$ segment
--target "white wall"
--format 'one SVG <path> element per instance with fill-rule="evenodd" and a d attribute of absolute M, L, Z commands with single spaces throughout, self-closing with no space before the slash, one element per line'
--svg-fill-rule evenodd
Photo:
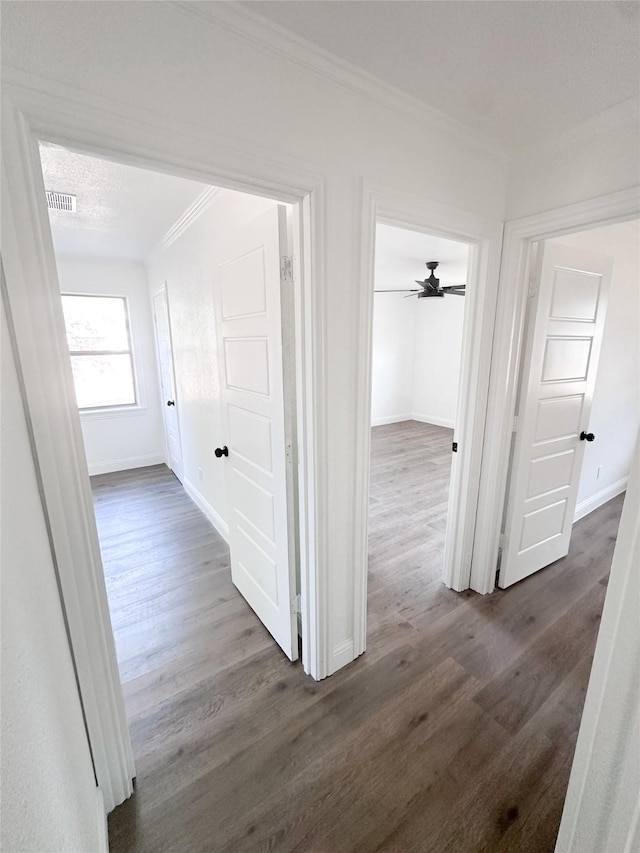
<path fill-rule="evenodd" d="M 468 245 L 442 238 L 385 225 L 378 224 L 376 232 L 376 258 L 374 276 L 375 293 L 374 298 L 372 343 L 372 426 L 411 419 L 453 428 L 455 424 L 462 346 L 465 298 L 451 295 L 438 299 L 420 299 L 402 292 L 379 293 L 403 286 L 414 287 L 413 280 L 428 275 L 424 259 L 436 258 L 444 260 L 443 269 L 435 272 L 441 279 L 441 284 L 467 282 Z"/>
<path fill-rule="evenodd" d="M 640 147 L 640 122 L 637 102 L 623 102 L 610 110 L 584 122 L 577 127 L 546 143 L 524 149 L 516 154 L 510 166 L 507 219 L 513 219 L 549 210 L 637 186 L 640 181 L 638 154 Z"/>
<path fill-rule="evenodd" d="M 60 288 L 63 293 L 88 293 L 102 295 L 122 296 L 127 297 L 139 404 L 121 411 L 81 412 L 82 430 L 90 475 L 158 464 L 165 461 L 165 446 L 151 304 L 144 265 L 131 261 L 119 261 L 63 255 L 56 258 Z"/>
<path fill-rule="evenodd" d="M 637 223 L 622 223 L 558 238 L 554 242 L 600 253 L 615 258 L 607 313 L 589 428 L 596 436 L 596 441 L 586 444 L 575 517 L 580 518 L 623 490 L 628 477 L 640 425 L 640 229 Z"/>
<path fill-rule="evenodd" d="M 402 293 L 374 293 L 372 352 L 372 426 L 411 419 L 413 411 L 413 392 L 415 331 L 417 312 L 416 299 L 405 299 Z"/>
<path fill-rule="evenodd" d="M 57 851 L 68 853 L 91 853 L 107 849 L 104 810 L 96 787 L 58 594 L 52 558 L 38 490 L 21 398 L 3 309 L 2 314 L 2 633 L 2 687 L 1 752 L 2 812 L 0 846 L 6 853 Z"/>
<path fill-rule="evenodd" d="M 328 410 L 326 477 L 331 496 L 328 506 L 329 549 L 322 559 L 330 569 L 326 578 L 331 614 L 328 671 L 339 665 L 338 650 L 347 650 L 354 628 L 353 556 L 354 552 L 353 503 L 355 472 L 352 449 L 357 438 L 354 384 L 360 354 L 352 349 L 362 311 L 351 290 L 360 270 L 360 220 L 363 176 L 394 190 L 502 220 L 506 210 L 507 169 L 504 159 L 487 154 L 468 139 L 455 137 L 375 96 L 370 98 L 334 81 L 330 72 L 318 74 L 263 45 L 261 39 L 241 37 L 232 25 L 208 24 L 197 15 L 201 4 L 115 3 L 4 3 L 2 28 L 4 81 L 9 67 L 35 90 L 44 88 L 85 106 L 87 112 L 97 106 L 127 121 L 140 121 L 162 133 L 185 135 L 204 151 L 235 149 L 257 157 L 252 167 L 259 175 L 262 161 L 283 162 L 316 175 L 326 186 L 327 245 L 323 249 L 326 270 Z M 561 157 L 519 158 L 512 171 L 510 216 L 519 216 L 637 184 L 637 129 L 629 128 L 623 137 L 603 133 L 594 145 L 578 142 Z M 25 524 L 31 519 L 31 507 L 22 507 L 15 521 Z"/>
<path fill-rule="evenodd" d="M 199 15 L 204 4 L 121 3 L 7 3 L 3 9 L 4 81 L 13 75 L 68 98 L 90 110 L 96 106 L 129 121 L 138 121 L 160 133 L 188 138 L 194 169 L 199 161 L 196 151 L 220 151 L 222 169 L 230 146 L 246 158 L 247 172 L 262 173 L 265 163 L 284 163 L 322 181 L 326 190 L 327 241 L 322 249 L 326 284 L 327 332 L 327 459 L 322 461 L 331 499 L 327 504 L 328 548 L 322 559 L 327 569 L 326 587 L 331 615 L 328 671 L 347 661 L 350 643 L 354 640 L 354 555 L 358 546 L 353 524 L 358 431 L 356 383 L 361 356 L 354 348 L 362 309 L 352 294 L 361 269 L 362 178 L 366 178 L 395 192 L 448 205 L 489 217 L 505 218 L 508 171 L 505 159 L 474 143 L 472 135 L 449 134 L 445 127 L 385 99 L 383 93 L 362 94 L 349 84 L 336 82 L 331 71 L 317 72 L 273 49 L 260 37 L 243 37 L 240 23 L 207 22 Z M 596 193 L 620 188 L 621 182 L 636 183 L 637 147 L 620 149 L 610 140 L 614 152 L 626 162 L 614 167 L 610 157 L 592 158 L 598 174 Z M 590 195 L 589 172 L 583 172 L 574 183 L 558 169 L 545 207 Z M 516 177 L 526 202 L 518 208 L 518 192 L 511 208 L 534 210 L 531 194 L 539 170 L 525 187 L 526 169 Z M 216 15 L 234 16 L 233 4 L 212 4 Z"/>
<path fill-rule="evenodd" d="M 359 541 L 353 526 L 358 431 L 356 383 L 362 356 L 352 346 L 358 335 L 361 307 L 353 295 L 361 270 L 362 181 L 365 177 L 397 192 L 501 219 L 505 210 L 507 166 L 504 156 L 475 143 L 468 134 L 449 134 L 441 123 L 416 115 L 372 91 L 371 97 L 283 55 L 258 38 L 242 36 L 235 25 L 205 21 L 200 15 L 201 6 L 212 6 L 215 15 L 234 16 L 234 4 L 102 3 L 61 2 L 40 4 L 16 3 L 3 8 L 3 80 L 8 81 L 7 66 L 37 85 L 37 80 L 90 109 L 98 105 L 113 114 L 157 129 L 156 133 L 188 137 L 204 153 L 232 149 L 245 155 L 248 173 L 260 174 L 268 163 L 282 163 L 323 183 L 327 194 L 323 214 L 327 224 L 326 245 L 322 247 L 327 318 L 327 457 L 322 463 L 331 499 L 326 501 L 328 544 L 321 563 L 327 568 L 326 588 L 331 614 L 331 637 L 326 666 L 330 672 L 349 659 L 349 648 L 355 641 L 354 555 Z M 219 155 L 224 170 L 226 154 Z"/>
<path fill-rule="evenodd" d="M 413 419 L 451 428 L 455 427 L 463 333 L 464 311 L 466 298 L 450 295 L 443 298 L 418 300 L 415 334 L 413 396 Z"/>
<path fill-rule="evenodd" d="M 638 796 L 640 785 L 640 717 L 638 710 L 640 699 L 640 633 L 638 629 L 638 604 L 640 597 L 640 444 L 637 449 L 621 518 L 598 639 L 563 813 L 555 853 L 635 853 L 640 847 L 640 807 Z"/>
<path fill-rule="evenodd" d="M 450 296 L 439 299 L 405 299 L 402 293 L 376 293 L 374 297 L 372 352 L 372 426 L 411 419 L 453 428 L 455 424 L 462 344 L 465 299 L 461 297 Z"/>
<path fill-rule="evenodd" d="M 275 202 L 224 189 L 203 213 L 169 246 L 156 249 L 147 261 L 149 287 L 154 294 L 166 282 L 171 327 L 176 385 L 176 404 L 180 427 L 185 487 L 222 534 L 226 535 L 227 515 L 224 467 L 214 454 L 214 449 L 228 441 L 223 431 L 215 305 L 216 263 L 227 235 L 234 229 L 273 206 Z"/>

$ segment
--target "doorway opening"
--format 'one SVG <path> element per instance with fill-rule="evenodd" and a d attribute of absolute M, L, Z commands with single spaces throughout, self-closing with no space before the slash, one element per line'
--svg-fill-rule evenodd
<path fill-rule="evenodd" d="M 639 221 L 635 220 L 577 232 L 534 244 L 534 284 L 530 290 L 513 439 L 498 586 L 505 588 L 568 555 L 576 521 L 585 532 L 594 521 L 588 516 L 608 503 L 617 516 L 623 502 L 615 499 L 625 491 L 640 425 L 640 384 L 638 263 L 640 240 Z"/>
<path fill-rule="evenodd" d="M 225 670 L 280 647 L 291 661 L 299 657 L 304 623 L 300 605 L 301 584 L 298 512 L 295 289 L 299 239 L 296 205 L 207 184 L 41 142 L 40 151 L 76 400 L 79 412 L 120 675 L 132 732 L 138 719 L 176 694 Z"/>
<path fill-rule="evenodd" d="M 437 600 L 439 606 L 455 606 L 457 595 L 444 588 L 444 563 L 453 455 L 457 450 L 456 431 L 465 322 L 466 289 L 470 281 L 471 246 L 467 243 L 380 222 L 376 226 L 375 250 L 371 395 L 371 460 L 369 517 L 368 600 L 370 637 L 390 620 L 418 622 Z"/>

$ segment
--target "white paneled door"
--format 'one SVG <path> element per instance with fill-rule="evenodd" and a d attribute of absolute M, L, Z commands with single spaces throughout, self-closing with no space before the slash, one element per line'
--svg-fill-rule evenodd
<path fill-rule="evenodd" d="M 162 396 L 162 402 L 169 466 L 182 482 L 182 457 L 177 406 L 172 346 L 166 289 L 164 288 L 153 297 L 154 318 Z"/>
<path fill-rule="evenodd" d="M 216 454 L 225 468 L 232 580 L 236 586 L 289 658 L 294 661 L 298 656 L 297 620 L 292 603 L 295 599 L 295 561 L 289 542 L 287 472 L 291 457 L 290 439 L 285 426 L 285 400 L 280 287 L 280 257 L 287 254 L 286 207 L 275 206 L 225 237 L 224 250 L 218 264 L 218 312 L 220 334 L 222 398 L 227 444 L 216 448 Z"/>
<path fill-rule="evenodd" d="M 499 586 L 507 587 L 567 554 L 569 547 L 582 463 L 586 441 L 597 440 L 589 430 L 589 420 L 603 332 L 613 259 L 550 242 L 539 246 L 537 290 L 530 313 L 515 443 L 511 472 Z"/>

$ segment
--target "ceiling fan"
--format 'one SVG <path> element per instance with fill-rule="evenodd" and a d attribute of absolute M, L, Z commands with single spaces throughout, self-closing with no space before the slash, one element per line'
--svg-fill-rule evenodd
<path fill-rule="evenodd" d="M 430 261 L 425 263 L 430 273 L 429 277 L 422 281 L 417 279 L 415 283 L 419 284 L 421 289 L 413 288 L 391 289 L 376 290 L 375 292 L 408 292 L 410 297 L 415 294 L 418 298 L 437 297 L 443 297 L 447 294 L 458 295 L 464 296 L 466 285 L 463 284 L 440 287 L 440 281 L 435 275 L 435 271 L 439 265 L 439 261 Z"/>

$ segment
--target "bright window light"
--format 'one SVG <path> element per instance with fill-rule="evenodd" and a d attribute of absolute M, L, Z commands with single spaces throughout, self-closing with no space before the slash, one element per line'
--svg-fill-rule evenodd
<path fill-rule="evenodd" d="M 63 294 L 62 302 L 78 407 L 82 410 L 135 405 L 136 399 L 133 364 L 126 298 L 121 297 Z"/>

